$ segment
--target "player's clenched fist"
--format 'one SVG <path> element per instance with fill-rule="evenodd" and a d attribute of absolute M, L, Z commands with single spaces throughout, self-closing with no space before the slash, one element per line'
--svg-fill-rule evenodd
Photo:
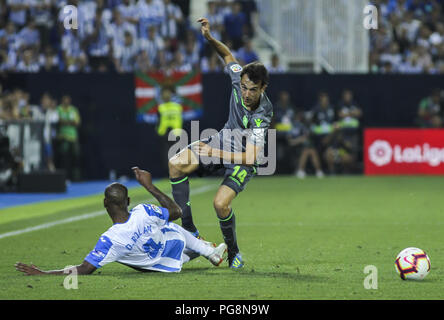
<path fill-rule="evenodd" d="M 197 20 L 200 24 L 201 22 L 201 31 L 203 36 L 207 39 L 211 37 L 210 30 L 210 25 L 208 19 L 204 18 L 201 18 Z"/>
<path fill-rule="evenodd" d="M 140 169 L 137 167 L 133 167 L 132 169 L 138 182 L 143 186 L 152 186 L 152 177 L 150 172 Z"/>

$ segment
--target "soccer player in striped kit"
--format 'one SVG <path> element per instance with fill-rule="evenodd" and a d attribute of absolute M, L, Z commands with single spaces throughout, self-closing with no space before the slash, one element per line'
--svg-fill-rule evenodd
<path fill-rule="evenodd" d="M 127 188 L 119 183 L 112 183 L 106 188 L 105 193 L 104 205 L 114 225 L 101 235 L 95 247 L 85 258 L 82 264 L 59 270 L 44 271 L 33 265 L 29 265 L 19 262 L 15 264 L 16 269 L 28 275 L 44 275 L 48 274 L 59 275 L 75 272 L 80 275 L 93 273 L 97 269 L 111 262 L 118 262 L 140 271 L 180 272 L 183 264 L 201 255 L 210 261 L 213 265 L 218 266 L 223 260 L 223 255 L 226 250 L 226 244 L 222 243 L 216 248 L 210 243 L 196 238 L 180 226 L 171 222 L 179 218 L 182 213 L 180 207 L 171 199 L 153 185 L 150 173 L 135 166 L 133 170 L 139 183 L 157 199 L 162 207 L 151 204 L 139 204 L 128 212 L 128 207 L 130 200 Z"/>

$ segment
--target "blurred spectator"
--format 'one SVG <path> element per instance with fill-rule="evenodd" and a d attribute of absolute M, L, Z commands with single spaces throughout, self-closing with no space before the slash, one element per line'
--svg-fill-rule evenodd
<path fill-rule="evenodd" d="M 330 141 L 330 137 L 333 132 L 334 127 L 334 123 L 336 119 L 336 114 L 335 110 L 333 106 L 330 102 L 329 96 L 327 92 L 320 92 L 318 95 L 318 101 L 316 105 L 310 110 L 308 114 L 308 118 L 311 124 L 311 129 L 313 133 L 313 141 L 319 155 L 324 156 L 327 148 Z"/>
<path fill-rule="evenodd" d="M 222 37 L 222 34 L 224 30 L 224 17 L 223 13 L 219 10 L 217 10 L 218 8 L 218 3 L 215 1 L 208 1 L 207 4 L 207 12 L 205 16 L 208 20 L 210 24 L 211 28 L 211 32 L 213 37 L 218 40 L 221 41 Z"/>
<path fill-rule="evenodd" d="M 10 21 L 16 25 L 20 27 L 26 24 L 26 20 L 27 12 L 28 7 L 27 0 L 7 0 L 7 4 L 9 8 L 9 17 L 8 21 Z"/>
<path fill-rule="evenodd" d="M 20 90 L 21 100 L 23 101 L 19 107 L 19 109 L 20 119 L 29 120 L 39 120 L 43 118 L 43 116 L 42 112 L 39 107 L 39 106 L 30 104 L 30 97 L 29 93 Z"/>
<path fill-rule="evenodd" d="M 192 71 L 192 65 L 187 61 L 185 61 L 184 57 L 181 51 L 176 51 L 173 59 L 169 65 L 167 71 L 168 74 L 168 70 L 180 72 L 188 72 Z"/>
<path fill-rule="evenodd" d="M 18 101 L 15 96 L 16 95 L 12 93 L 10 94 L 4 95 L 4 96 L 0 98 L 0 119 L 5 120 L 18 120 L 20 116 Z"/>
<path fill-rule="evenodd" d="M 7 36 L 0 37 L 0 71 L 14 71 L 16 65 L 17 57 L 16 51 L 9 47 L 8 44 L 7 38 Z"/>
<path fill-rule="evenodd" d="M 113 50 L 120 45 L 123 45 L 125 41 L 125 33 L 127 32 L 131 33 L 132 39 L 137 39 L 137 31 L 136 27 L 132 24 L 124 20 L 119 10 L 114 9 L 113 14 L 113 20 L 110 26 L 109 34 L 112 40 L 112 44 Z"/>
<path fill-rule="evenodd" d="M 46 164 L 46 168 L 50 171 L 55 171 L 56 169 L 54 161 L 54 151 L 53 144 L 57 136 L 57 126 L 59 118 L 58 112 L 56 108 L 56 102 L 49 93 L 44 93 L 41 98 L 40 103 L 43 115 L 44 124 L 44 160 Z"/>
<path fill-rule="evenodd" d="M 360 120 L 362 116 L 362 111 L 354 98 L 353 93 L 349 88 L 342 91 L 342 97 L 337 107 L 338 115 L 337 130 L 341 131 L 339 135 L 335 137 L 336 141 L 341 141 L 343 152 L 334 157 L 338 161 L 339 161 L 343 168 L 347 173 L 351 173 L 357 168 L 355 167 L 361 143 L 360 138 L 361 134 L 360 127 Z M 332 154 L 326 157 L 332 162 Z M 330 162 L 330 168 L 332 168 L 332 164 Z M 331 149 L 330 153 L 335 149 Z"/>
<path fill-rule="evenodd" d="M 159 26 L 164 17 L 164 9 L 161 2 L 154 0 L 139 0 L 137 4 L 137 9 L 139 21 L 139 38 L 147 38 L 147 31 L 150 26 Z"/>
<path fill-rule="evenodd" d="M 402 63 L 402 55 L 400 54 L 399 47 L 398 43 L 394 42 L 390 44 L 390 49 L 388 52 L 384 53 L 381 54 L 380 57 L 379 61 L 383 64 L 388 63 L 390 64 L 392 69 L 395 70 L 399 70 Z"/>
<path fill-rule="evenodd" d="M 50 35 L 50 31 L 54 24 L 54 17 L 52 14 L 52 0 L 30 0 L 30 7 L 29 14 L 30 18 L 34 20 L 37 28 L 39 32 L 39 34 L 41 41 L 41 47 L 46 47 L 49 43 Z"/>
<path fill-rule="evenodd" d="M 4 192 L 7 191 L 15 191 L 14 188 L 17 184 L 17 177 L 22 165 L 20 161 L 14 156 L 10 149 L 10 143 L 8 137 L 0 133 L 0 191 Z"/>
<path fill-rule="evenodd" d="M 184 46 L 181 47 L 181 51 L 184 57 L 184 61 L 189 64 L 194 68 L 198 68 L 199 64 L 200 64 L 199 57 L 199 50 L 197 42 L 196 42 L 194 37 L 188 37 L 188 38 L 185 43 Z"/>
<path fill-rule="evenodd" d="M 137 55 L 135 65 L 135 70 L 140 71 L 145 73 L 151 71 L 152 69 L 151 63 L 147 53 L 147 51 L 142 51 Z"/>
<path fill-rule="evenodd" d="M 346 139 L 342 130 L 335 128 L 333 132 L 326 137 L 326 144 L 328 146 L 325 152 L 325 157 L 327 164 L 329 174 L 333 175 L 337 173 L 339 169 L 341 173 L 352 173 L 356 163 L 356 153 L 353 152 L 353 146 L 350 140 Z"/>
<path fill-rule="evenodd" d="M 138 9 L 136 5 L 135 6 L 132 0 L 122 0 L 120 4 L 117 7 L 117 9 L 120 13 L 123 20 L 130 23 L 135 24 L 139 23 L 138 22 L 138 13 L 137 11 Z"/>
<path fill-rule="evenodd" d="M 62 41 L 61 45 L 64 67 L 65 70 L 70 73 L 82 71 L 86 65 L 87 61 L 87 57 L 83 49 L 79 35 L 77 29 L 67 29 L 62 37 Z"/>
<path fill-rule="evenodd" d="M 257 25 L 258 21 L 258 10 L 257 5 L 255 0 L 240 0 L 241 8 L 242 8 L 242 12 L 244 12 L 246 17 L 246 33 L 249 38 L 250 38 L 254 37 L 255 33 L 255 26 Z"/>
<path fill-rule="evenodd" d="M 110 54 L 111 50 L 111 46 L 110 39 L 107 32 L 107 27 L 106 22 L 103 18 L 104 14 L 104 9 L 97 9 L 94 22 L 94 26 L 93 31 L 90 36 L 86 40 L 86 45 L 90 63 L 92 70 L 97 71 L 104 69 L 108 70 L 108 58 Z"/>
<path fill-rule="evenodd" d="M 40 71 L 49 72 L 53 72 L 58 71 L 59 67 L 59 58 L 54 52 L 51 46 L 47 46 L 42 54 L 41 53 L 39 59 Z"/>
<path fill-rule="evenodd" d="M 320 159 L 312 140 L 312 134 L 310 128 L 306 125 L 305 120 L 304 112 L 301 110 L 296 112 L 292 120 L 292 127 L 289 133 L 289 137 L 288 141 L 290 146 L 296 147 L 297 167 L 295 173 L 298 178 L 303 179 L 306 175 L 306 167 L 309 159 L 315 170 L 316 176 L 323 179 L 324 175 Z"/>
<path fill-rule="evenodd" d="M 343 90 L 341 99 L 338 105 L 338 120 L 340 128 L 358 129 L 360 125 L 360 119 L 362 115 L 362 111 L 354 99 L 353 92 L 349 89 Z"/>
<path fill-rule="evenodd" d="M 422 99 L 419 104 L 418 110 L 418 114 L 417 123 L 419 127 L 424 128 L 437 128 L 442 127 L 443 121 L 442 113 L 443 111 L 443 100 L 442 93 L 440 89 L 434 89 L 430 95 Z"/>
<path fill-rule="evenodd" d="M 245 65 L 258 60 L 259 58 L 257 54 L 254 50 L 252 46 L 252 43 L 250 39 L 246 39 L 245 43 L 239 50 L 237 54 L 237 57 L 241 65 Z"/>
<path fill-rule="evenodd" d="M 157 34 L 157 30 L 156 26 L 149 26 L 148 31 L 147 38 L 139 41 L 140 46 L 140 50 L 144 51 L 146 52 L 150 62 L 155 65 L 159 65 L 161 57 L 159 56 L 163 54 L 165 46 L 163 39 Z"/>
<path fill-rule="evenodd" d="M 82 122 L 77 108 L 71 104 L 71 97 L 68 95 L 64 95 L 61 100 L 61 104 L 56 109 L 58 114 L 59 122 L 57 137 L 57 145 L 56 168 L 66 169 L 66 176 L 69 181 L 78 181 L 80 177 L 79 165 L 80 149 L 78 138 L 78 128 Z"/>
<path fill-rule="evenodd" d="M 280 91 L 278 99 L 274 105 L 274 114 L 275 128 L 279 134 L 283 132 L 287 133 L 291 130 L 292 126 L 292 122 L 294 115 L 295 109 L 290 100 L 290 94 L 286 91 Z"/>
<path fill-rule="evenodd" d="M 163 38 L 175 39 L 179 37 L 179 29 L 184 27 L 183 15 L 180 7 L 175 4 L 170 0 L 163 0 L 164 13 L 160 28 L 160 32 Z"/>
<path fill-rule="evenodd" d="M 33 47 L 38 50 L 40 46 L 40 34 L 37 28 L 34 20 L 29 20 L 26 25 L 26 26 L 22 28 L 18 34 L 19 40 L 22 46 L 26 47 L 28 48 Z"/>
<path fill-rule="evenodd" d="M 227 35 L 231 40 L 233 44 L 233 49 L 237 50 L 243 46 L 243 41 L 244 33 L 247 22 L 246 15 L 240 10 L 242 9 L 241 5 L 238 1 L 234 1 L 231 6 L 231 12 L 224 16 L 224 21 L 225 31 Z"/>
<path fill-rule="evenodd" d="M 286 71 L 283 65 L 281 64 L 279 56 L 277 53 L 273 53 L 271 57 L 270 63 L 267 65 L 267 69 L 269 73 L 283 73 Z"/>
<path fill-rule="evenodd" d="M 200 62 L 200 68 L 201 72 L 205 73 L 212 72 L 220 72 L 222 71 L 224 67 L 217 53 L 213 50 L 210 56 L 211 57 L 203 57 Z"/>
<path fill-rule="evenodd" d="M 35 73 L 39 72 L 40 68 L 37 57 L 35 56 L 34 51 L 33 49 L 26 49 L 23 53 L 21 59 L 20 59 L 15 71 L 20 72 L 31 73 Z"/>
<path fill-rule="evenodd" d="M 114 58 L 115 68 L 119 73 L 130 72 L 134 70 L 136 59 L 139 49 L 137 44 L 134 40 L 130 32 L 125 32 L 125 36 L 123 45 L 117 45 L 114 49 Z"/>
<path fill-rule="evenodd" d="M 415 74 L 422 73 L 424 69 L 422 65 L 419 64 L 419 57 L 418 53 L 413 51 L 407 58 L 406 62 L 401 65 L 398 70 L 403 73 L 408 74 Z M 395 70 L 391 70 L 392 72 Z M 388 73 L 390 72 L 385 72 Z"/>

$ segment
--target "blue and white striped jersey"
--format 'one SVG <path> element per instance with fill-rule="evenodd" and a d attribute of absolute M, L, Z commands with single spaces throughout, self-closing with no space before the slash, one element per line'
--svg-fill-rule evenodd
<path fill-rule="evenodd" d="M 116 223 L 101 235 L 94 249 L 86 256 L 85 260 L 97 268 L 99 268 L 111 262 L 118 262 L 135 268 L 165 272 L 179 272 L 182 267 L 182 256 L 185 243 L 184 237 L 175 227 L 175 223 L 168 223 L 169 215 L 168 210 L 151 204 L 139 204 L 131 210 L 129 219 L 124 223 Z"/>

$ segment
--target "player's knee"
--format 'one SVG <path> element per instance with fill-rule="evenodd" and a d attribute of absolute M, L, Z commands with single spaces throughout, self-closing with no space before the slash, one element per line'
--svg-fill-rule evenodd
<path fill-rule="evenodd" d="M 215 209 L 219 217 L 224 217 L 230 211 L 229 204 L 223 199 L 215 198 L 213 202 L 214 209 Z"/>
<path fill-rule="evenodd" d="M 174 159 L 169 159 L 168 163 L 169 175 L 174 178 L 183 175 L 183 171 L 181 169 L 181 165 Z"/>

